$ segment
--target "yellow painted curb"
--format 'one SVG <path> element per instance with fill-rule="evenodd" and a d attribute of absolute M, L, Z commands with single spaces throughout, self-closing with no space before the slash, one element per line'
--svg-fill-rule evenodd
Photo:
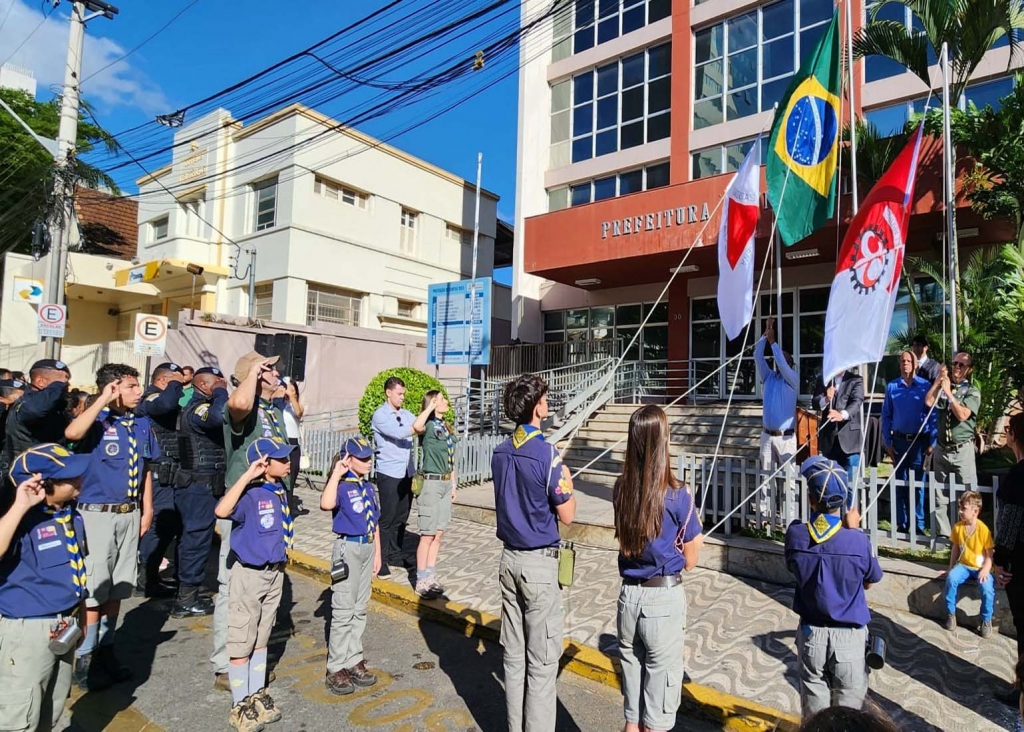
<path fill-rule="evenodd" d="M 500 618 L 460 603 L 442 599 L 428 600 L 419 597 L 411 588 L 391 581 L 373 578 L 372 591 L 374 600 L 419 617 L 424 617 L 449 626 L 468 636 L 474 636 L 497 642 L 500 634 Z M 683 707 L 721 723 L 723 729 L 747 732 L 778 730 L 782 732 L 795 732 L 801 723 L 798 717 L 724 693 L 709 687 L 689 682 L 683 686 Z M 616 689 L 620 688 L 618 662 L 600 651 L 571 640 L 566 640 L 561 665 L 565 670 Z M 291 551 L 289 565 L 300 573 L 321 581 L 329 581 L 329 562 L 299 551 Z"/>

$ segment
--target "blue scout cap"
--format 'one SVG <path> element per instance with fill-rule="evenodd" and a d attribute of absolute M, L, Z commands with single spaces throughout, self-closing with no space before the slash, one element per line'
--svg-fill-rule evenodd
<path fill-rule="evenodd" d="M 801 467 L 801 473 L 807 482 L 810 498 L 815 502 L 830 509 L 835 509 L 845 504 L 849 490 L 846 470 L 837 463 L 821 456 L 814 456 L 804 461 Z"/>
<path fill-rule="evenodd" d="M 247 465 L 250 465 L 264 458 L 277 459 L 283 459 L 288 457 L 295 448 L 295 446 L 283 443 L 277 440 L 265 437 L 254 440 L 247 449 L 246 454 Z"/>
<path fill-rule="evenodd" d="M 67 372 L 70 376 L 70 371 L 68 366 L 63 361 L 51 359 L 45 359 L 34 362 L 30 369 L 30 373 L 37 370 L 57 370 Z"/>
<path fill-rule="evenodd" d="M 224 375 L 221 370 L 215 367 L 208 366 L 200 368 L 194 372 L 194 376 L 198 376 L 204 374 L 211 374 L 217 377 L 223 377 Z"/>
<path fill-rule="evenodd" d="M 74 455 L 65 448 L 55 443 L 43 443 L 30 448 L 17 456 L 10 470 L 10 478 L 17 485 L 38 473 L 45 479 L 71 479 L 79 477 L 86 471 L 91 459 L 91 455 Z"/>
<path fill-rule="evenodd" d="M 341 451 L 342 455 L 347 455 L 364 460 L 371 458 L 374 453 L 373 449 L 363 437 L 349 438 L 344 444 Z"/>

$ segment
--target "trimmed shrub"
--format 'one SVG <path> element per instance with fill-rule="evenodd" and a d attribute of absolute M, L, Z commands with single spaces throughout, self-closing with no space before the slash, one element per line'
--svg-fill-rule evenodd
<path fill-rule="evenodd" d="M 442 392 L 451 404 L 451 399 L 443 385 L 435 378 L 417 369 L 405 367 L 399 367 L 385 370 L 379 373 L 369 382 L 359 404 L 359 417 L 360 431 L 369 441 L 373 438 L 371 425 L 372 415 L 385 401 L 384 385 L 388 378 L 396 376 L 405 383 L 406 390 L 403 407 L 415 415 L 420 414 L 423 395 L 428 391 L 435 390 Z M 454 427 L 454 411 L 450 409 L 443 417 L 449 425 Z"/>

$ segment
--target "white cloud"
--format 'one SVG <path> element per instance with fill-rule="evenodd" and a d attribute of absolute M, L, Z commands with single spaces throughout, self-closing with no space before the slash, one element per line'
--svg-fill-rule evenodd
<path fill-rule="evenodd" d="M 63 84 L 69 31 L 70 3 L 62 2 L 42 24 L 43 16 L 39 0 L 0 0 L 0 19 L 6 13 L 10 2 L 14 3 L 7 21 L 0 33 L 0 64 L 11 55 L 10 63 L 32 70 L 38 83 L 40 98 L 47 98 L 49 89 L 55 91 Z M 148 115 L 169 111 L 170 105 L 158 85 L 132 64 L 131 57 L 91 78 L 90 74 L 123 55 L 128 50 L 112 40 L 96 35 L 98 25 L 114 22 L 100 17 L 88 23 L 84 47 L 82 78 L 87 80 L 82 87 L 82 96 L 100 110 L 121 106 L 136 107 Z M 15 52 L 26 38 L 30 39 Z M 50 3 L 45 1 L 48 12 Z"/>

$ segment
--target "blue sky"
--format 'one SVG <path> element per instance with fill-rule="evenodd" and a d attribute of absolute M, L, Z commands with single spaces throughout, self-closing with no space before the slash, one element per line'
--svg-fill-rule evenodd
<path fill-rule="evenodd" d="M 200 0 L 165 30 L 125 60 L 89 79 L 90 74 L 132 49 L 190 4 L 191 0 L 148 1 L 119 0 L 120 14 L 113 20 L 98 18 L 89 23 L 85 47 L 82 94 L 92 104 L 101 123 L 114 134 L 216 92 L 311 44 L 384 5 L 384 0 L 331 3 L 305 1 L 286 4 L 264 0 L 248 0 L 244 3 Z M 449 113 L 388 142 L 468 179 L 475 179 L 476 152 L 484 152 L 483 186 L 500 195 L 499 216 L 511 221 L 514 212 L 518 78 L 513 74 Z M 50 8 L 36 0 L 0 0 L 0 21 L 7 17 L 0 31 L 0 59 L 31 69 L 39 82 L 39 96 L 45 98 L 61 82 L 70 4 L 65 0 L 43 21 L 42 8 Z M 418 104 L 360 126 L 362 130 L 376 137 L 423 117 L 433 105 Z M 132 192 L 139 169 L 134 169 L 116 177 Z M 411 6 L 424 5 L 427 0 L 409 0 Z M 170 130 L 161 133 L 170 140 Z"/>

